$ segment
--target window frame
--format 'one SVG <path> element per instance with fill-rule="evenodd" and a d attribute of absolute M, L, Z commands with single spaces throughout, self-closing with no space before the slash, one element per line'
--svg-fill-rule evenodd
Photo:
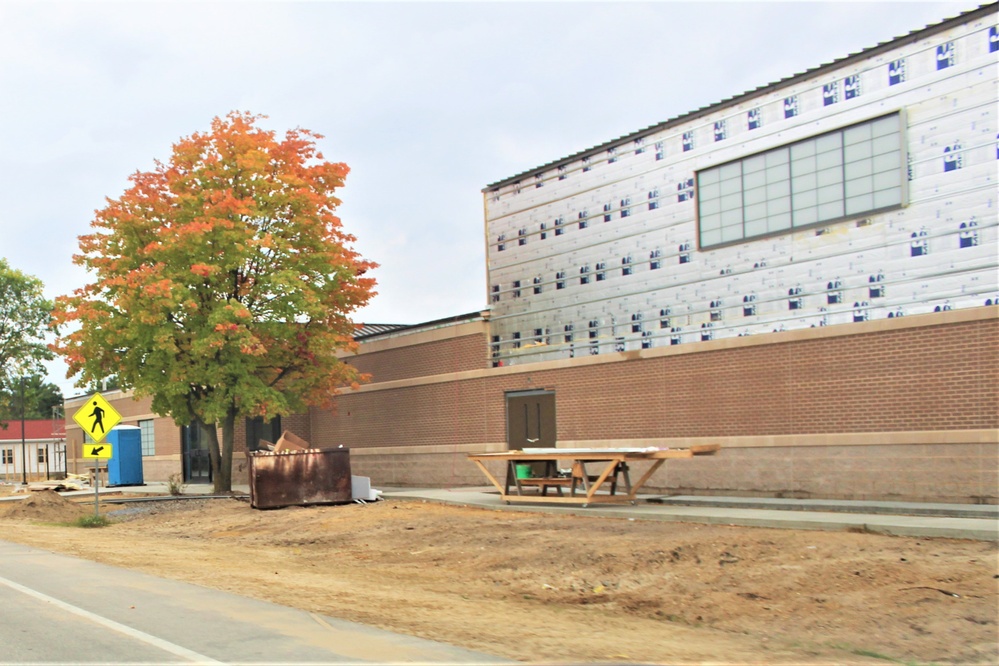
<path fill-rule="evenodd" d="M 866 119 L 752 153 L 737 159 L 710 165 L 694 172 L 694 195 L 698 250 L 715 249 L 793 233 L 799 231 L 827 227 L 840 222 L 861 218 L 906 207 L 908 203 L 907 148 L 907 126 L 905 110 L 900 108 L 890 112 L 877 115 Z M 840 142 L 839 153 L 840 163 L 845 171 L 845 159 L 846 147 L 842 139 L 847 131 L 877 122 L 895 116 L 898 120 L 898 148 L 899 162 L 897 171 L 901 202 L 847 213 L 846 178 L 841 181 L 842 191 L 838 201 L 842 203 L 844 214 L 835 217 L 795 225 L 794 220 L 794 193 L 790 185 L 798 176 L 792 174 L 790 165 L 792 151 L 795 146 L 802 146 L 838 134 Z M 751 160 L 763 158 L 768 155 L 776 155 L 782 151 L 786 154 L 788 162 L 788 173 L 787 177 L 790 226 L 747 236 L 745 215 L 747 208 L 746 197 L 744 164 Z M 704 231 L 702 224 L 702 190 L 711 184 L 701 182 L 702 173 L 734 167 L 739 168 L 741 181 L 739 193 L 742 202 L 739 210 L 742 216 L 742 235 L 738 238 L 709 243 L 703 243 Z M 778 198 L 768 196 L 763 203 L 776 202 Z M 720 197 L 708 201 L 720 201 Z M 881 173 L 894 173 L 889 170 Z M 769 216 L 761 219 L 769 220 Z"/>
<path fill-rule="evenodd" d="M 137 425 L 140 429 L 140 445 L 142 457 L 155 456 L 155 419 L 144 419 L 137 421 Z M 145 436 L 143 436 L 148 428 L 150 434 L 148 446 Z"/>

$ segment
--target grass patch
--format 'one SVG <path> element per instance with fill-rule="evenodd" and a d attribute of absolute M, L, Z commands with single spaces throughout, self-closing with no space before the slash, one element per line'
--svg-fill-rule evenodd
<path fill-rule="evenodd" d="M 168 491 L 170 495 L 175 496 L 182 495 L 186 484 L 183 483 L 182 479 L 182 475 L 178 473 L 173 473 L 168 478 Z"/>
<path fill-rule="evenodd" d="M 100 515 L 90 515 L 79 518 L 73 524 L 78 527 L 87 528 L 91 528 L 104 527 L 112 524 L 111 519 L 106 516 Z"/>
<path fill-rule="evenodd" d="M 908 661 L 899 659 L 870 650 L 859 648 L 844 644 L 826 644 L 835 649 L 844 651 L 855 655 L 862 656 L 898 664 L 903 664 L 906 666 L 922 666 L 921 662 Z"/>
<path fill-rule="evenodd" d="M 851 649 L 850 651 L 855 655 L 868 657 L 899 663 L 905 663 L 883 654 L 871 650 L 861 649 Z"/>

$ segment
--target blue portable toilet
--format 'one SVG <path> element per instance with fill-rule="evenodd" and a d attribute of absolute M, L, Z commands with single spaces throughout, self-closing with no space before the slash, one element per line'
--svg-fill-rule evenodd
<path fill-rule="evenodd" d="M 141 432 L 139 426 L 115 426 L 108 434 L 107 441 L 113 446 L 112 457 L 107 461 L 108 473 L 108 486 L 119 486 L 144 485 L 142 465 Z"/>

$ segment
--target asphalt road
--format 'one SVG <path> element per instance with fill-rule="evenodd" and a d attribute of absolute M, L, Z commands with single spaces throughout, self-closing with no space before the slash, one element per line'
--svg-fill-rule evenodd
<path fill-rule="evenodd" d="M 492 656 L 204 588 L 6 542 L 0 540 L 0 664 L 138 663 L 500 663 L 506 661 Z M 357 603 L 365 603 L 361 591 Z"/>

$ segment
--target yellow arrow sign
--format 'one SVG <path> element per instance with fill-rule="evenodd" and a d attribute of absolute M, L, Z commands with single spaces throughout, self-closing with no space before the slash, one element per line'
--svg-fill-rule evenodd
<path fill-rule="evenodd" d="M 95 393 L 80 408 L 73 416 L 73 420 L 97 443 L 101 442 L 110 430 L 121 421 L 122 417 L 108 402 L 100 393 Z M 99 455 L 86 457 L 110 457 L 110 453 L 106 456 Z"/>
<path fill-rule="evenodd" d="M 113 447 L 110 443 L 92 444 L 84 444 L 83 451 L 83 457 L 88 458 L 111 459 L 113 454 Z"/>

